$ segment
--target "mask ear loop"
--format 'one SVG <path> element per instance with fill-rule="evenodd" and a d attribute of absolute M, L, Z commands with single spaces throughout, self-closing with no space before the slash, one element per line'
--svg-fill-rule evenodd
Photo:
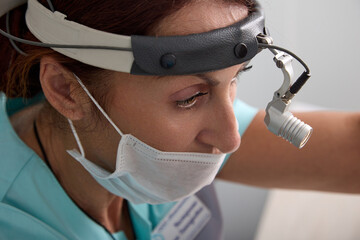
<path fill-rule="evenodd" d="M 79 137 L 75 128 L 72 121 L 73 120 L 67 119 L 69 123 L 70 127 L 72 131 L 78 146 L 80 150 L 81 155 L 85 158 L 85 153 Z"/>
<path fill-rule="evenodd" d="M 80 85 L 92 101 L 104 116 L 115 129 L 122 137 L 124 135 L 120 130 L 114 123 L 107 114 L 104 110 L 98 103 L 91 94 L 82 82 L 77 76 L 77 75 L 73 73 L 74 76 L 77 80 Z"/>

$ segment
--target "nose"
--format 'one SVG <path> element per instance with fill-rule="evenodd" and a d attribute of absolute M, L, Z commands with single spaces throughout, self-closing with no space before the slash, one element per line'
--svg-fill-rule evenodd
<path fill-rule="evenodd" d="M 233 110 L 233 104 L 231 100 L 230 100 L 223 103 L 218 102 L 209 112 L 206 118 L 204 128 L 199 134 L 197 138 L 200 142 L 211 146 L 217 149 L 223 153 L 229 153 L 233 152 L 238 149 L 240 145 L 241 139 L 240 135 L 238 131 L 238 123 Z"/>

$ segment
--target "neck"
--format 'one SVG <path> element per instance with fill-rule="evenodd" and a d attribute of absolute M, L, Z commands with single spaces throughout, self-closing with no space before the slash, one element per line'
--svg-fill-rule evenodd
<path fill-rule="evenodd" d="M 112 233 L 122 230 L 129 236 L 129 228 L 131 231 L 131 225 L 129 216 L 125 205 L 123 199 L 110 193 L 100 185 L 96 181 L 79 162 L 70 156 L 65 150 L 70 149 L 77 148 L 76 142 L 70 131 L 51 127 L 51 122 L 46 121 L 40 114 L 37 123 L 40 140 L 45 139 L 42 143 L 47 154 L 48 160 L 53 172 L 64 189 L 71 199 L 92 219 Z"/>

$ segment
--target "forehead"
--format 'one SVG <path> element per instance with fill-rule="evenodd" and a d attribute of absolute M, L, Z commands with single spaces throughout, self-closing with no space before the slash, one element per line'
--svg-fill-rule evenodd
<path fill-rule="evenodd" d="M 224 3 L 221 1 L 205 0 L 197 0 L 199 1 L 194 1 L 173 14 L 163 19 L 158 26 L 153 29 L 152 34 L 160 36 L 183 35 L 206 32 L 219 28 L 227 27 L 247 17 L 248 13 L 247 7 L 241 4 L 228 3 Z"/>

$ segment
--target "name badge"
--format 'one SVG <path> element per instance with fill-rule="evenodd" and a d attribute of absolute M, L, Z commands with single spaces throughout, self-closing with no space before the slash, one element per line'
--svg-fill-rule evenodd
<path fill-rule="evenodd" d="M 152 233 L 152 240 L 193 240 L 197 235 L 205 226 L 211 218 L 211 213 L 209 209 L 205 206 L 199 198 L 194 195 L 189 197 L 182 200 L 177 203 L 157 226 Z"/>

